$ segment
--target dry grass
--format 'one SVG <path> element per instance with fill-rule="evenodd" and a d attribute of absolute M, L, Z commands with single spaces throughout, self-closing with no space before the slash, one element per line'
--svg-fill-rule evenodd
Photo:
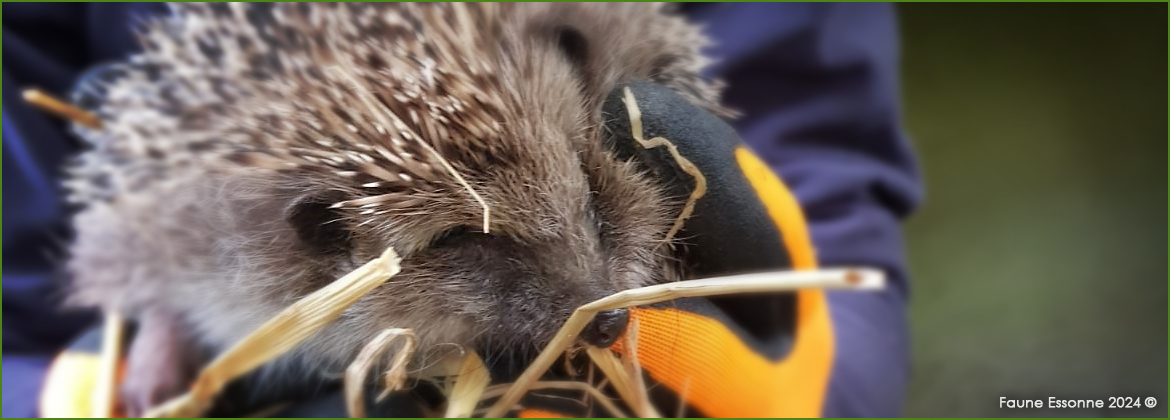
<path fill-rule="evenodd" d="M 378 399 L 382 399 L 389 393 L 402 388 L 407 376 L 406 366 L 416 349 L 416 342 L 414 333 L 411 329 L 393 328 L 383 331 L 366 345 L 346 370 L 344 383 L 347 411 L 351 417 L 360 418 L 365 417 L 365 398 L 364 393 L 367 374 L 378 362 L 379 357 L 395 340 L 403 343 L 401 350 L 395 353 L 388 369 L 384 375 L 384 391 Z"/>
<path fill-rule="evenodd" d="M 431 375 L 453 377 L 453 384 L 444 388 L 448 399 L 446 417 L 466 417 L 474 414 L 479 403 L 499 397 L 484 413 L 488 417 L 500 417 L 515 405 L 523 395 L 533 390 L 553 388 L 582 390 L 614 415 L 625 415 L 608 398 L 589 383 L 539 382 L 538 378 L 573 344 L 581 331 L 599 311 L 647 305 L 675 299 L 749 293 L 776 293 L 808 288 L 876 289 L 884 286 L 884 277 L 880 271 L 861 269 L 783 271 L 711 278 L 663 284 L 624 291 L 579 307 L 516 382 L 487 389 L 490 379 L 481 359 L 473 352 L 466 353 L 460 361 L 431 371 Z M 290 306 L 219 357 L 201 372 L 189 392 L 149 411 L 147 417 L 193 417 L 201 415 L 227 383 L 291 350 L 335 318 L 356 301 L 399 271 L 399 259 L 389 248 L 382 256 Z M 353 417 L 364 416 L 363 389 L 367 371 L 387 347 L 397 341 L 404 343 L 391 362 L 384 381 L 386 393 L 401 388 L 407 376 L 406 367 L 414 350 L 413 330 L 389 328 L 367 345 L 346 373 L 347 408 Z M 626 335 L 629 356 L 621 360 L 611 351 L 594 347 L 586 347 L 587 354 L 627 406 L 639 417 L 661 417 L 650 403 L 637 359 L 637 321 Z M 109 340 L 121 336 L 114 328 L 122 324 L 115 316 L 107 322 Z M 100 390 L 99 398 L 112 400 L 112 392 L 109 387 Z M 107 356 L 118 353 L 117 346 L 107 344 L 104 350 Z M 95 409 L 95 415 L 108 415 L 110 404 Z"/>
<path fill-rule="evenodd" d="M 95 418 L 108 418 L 113 417 L 116 403 L 118 374 L 119 363 L 121 359 L 125 322 L 122 316 L 115 312 L 107 312 L 104 319 L 99 369 L 94 390 L 91 416 Z"/>
<path fill-rule="evenodd" d="M 566 351 L 586 325 L 601 311 L 647 305 L 688 297 L 705 297 L 736 294 L 787 292 L 806 288 L 874 289 L 884 287 L 884 276 L 880 271 L 867 269 L 831 269 L 823 270 L 782 271 L 719 277 L 662 284 L 624 291 L 579 307 L 570 317 L 558 333 L 525 371 L 487 412 L 485 417 L 501 417 L 528 392 L 559 356 Z M 608 374 L 611 381 L 622 380 L 618 369 L 612 369 Z M 623 399 L 632 406 L 637 403 L 637 396 L 623 394 Z M 598 364 L 604 371 L 606 366 Z M 621 389 L 616 382 L 614 388 Z"/>
<path fill-rule="evenodd" d="M 629 117 L 632 139 L 645 149 L 660 147 L 665 147 L 682 170 L 693 177 L 695 185 L 684 207 L 665 237 L 664 243 L 669 244 L 673 247 L 673 238 L 681 229 L 686 221 L 691 215 L 698 200 L 705 195 L 707 188 L 707 182 L 705 177 L 695 164 L 680 153 L 675 145 L 667 139 L 660 137 L 655 137 L 648 140 L 644 139 L 640 109 L 632 92 L 629 88 L 625 86 L 624 91 L 623 102 L 626 106 Z"/>
<path fill-rule="evenodd" d="M 454 386 L 448 394 L 448 402 L 445 417 L 452 418 L 470 417 L 480 402 L 490 382 L 488 370 L 476 352 L 469 352 L 465 357 L 455 381 Z"/>
<path fill-rule="evenodd" d="M 71 104 L 64 102 L 36 89 L 28 89 L 23 92 L 23 99 L 27 102 L 39 108 L 66 118 L 71 121 L 82 125 L 92 129 L 101 129 L 103 125 L 100 119 L 95 115 L 85 111 Z"/>
<path fill-rule="evenodd" d="M 231 381 L 276 358 L 292 349 L 336 318 L 347 308 L 363 296 L 399 272 L 399 258 L 392 249 L 387 249 L 382 255 L 336 281 L 298 301 L 264 324 L 216 359 L 200 373 L 189 392 L 147 412 L 147 417 L 197 417 L 207 409 L 215 396 Z"/>
<path fill-rule="evenodd" d="M 593 386 L 586 382 L 536 381 L 574 341 L 583 327 L 600 311 L 646 305 L 680 298 L 745 293 L 781 292 L 805 288 L 839 288 L 872 289 L 881 287 L 885 280 L 880 272 L 872 270 L 822 270 L 818 271 L 785 271 L 693 280 L 652 286 L 621 292 L 578 308 L 551 342 L 515 383 L 495 386 L 488 390 L 490 379 L 481 359 L 473 352 L 468 352 L 454 365 L 431 370 L 431 374 L 453 377 L 453 384 L 444 388 L 448 401 L 445 416 L 466 417 L 475 413 L 478 405 L 493 398 L 500 397 L 483 413 L 488 417 L 500 417 L 514 407 L 520 397 L 531 391 L 550 388 L 579 390 L 593 398 L 612 414 L 625 417 L 625 413 Z M 291 306 L 220 357 L 202 372 L 190 392 L 151 411 L 150 417 L 190 417 L 200 415 L 227 382 L 290 350 L 367 292 L 397 272 L 397 260 L 391 250 L 383 256 Z M 621 359 L 607 349 L 588 347 L 586 353 L 626 405 L 639 417 L 662 417 L 649 401 L 637 357 L 637 322 L 626 335 L 629 356 Z M 384 385 L 387 391 L 399 389 L 406 378 L 406 366 L 413 351 L 413 332 L 405 329 L 389 329 L 370 342 L 347 372 L 347 406 L 352 417 L 364 416 L 363 390 L 367 370 L 387 346 L 399 340 L 405 343 L 391 362 Z"/>

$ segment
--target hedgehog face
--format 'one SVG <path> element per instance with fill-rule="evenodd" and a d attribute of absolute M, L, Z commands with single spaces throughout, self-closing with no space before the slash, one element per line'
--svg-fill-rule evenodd
<path fill-rule="evenodd" d="M 337 327 L 334 337 L 369 337 L 386 327 L 414 328 L 425 347 L 452 343 L 477 349 L 489 357 L 500 352 L 529 351 L 543 347 L 577 306 L 623 290 L 676 279 L 664 239 L 681 206 L 661 190 L 657 181 L 605 149 L 590 108 L 580 91 L 551 84 L 531 92 L 524 112 L 502 116 L 497 142 L 490 151 L 475 145 L 435 142 L 436 150 L 490 207 L 489 232 L 483 232 L 483 208 L 464 186 L 441 173 L 435 175 L 437 185 L 406 192 L 389 189 L 323 188 L 320 175 L 309 173 L 290 176 L 299 185 L 284 214 L 288 227 L 296 233 L 296 260 L 311 260 L 315 269 L 296 279 L 306 291 L 333 279 L 393 246 L 403 258 L 403 271 L 350 310 L 351 315 Z M 385 165 L 386 171 L 402 171 L 401 166 Z M 326 176 L 332 186 L 345 181 Z M 553 82 L 559 77 L 539 75 Z M 381 197 L 371 206 L 370 197 Z"/>
<path fill-rule="evenodd" d="M 664 238 L 679 209 L 682 197 L 667 197 L 657 180 L 615 157 L 601 142 L 600 102 L 615 85 L 631 78 L 655 79 L 692 95 L 705 85 L 680 81 L 694 75 L 684 69 L 695 45 L 672 44 L 661 34 L 625 39 L 613 31 L 645 31 L 631 22 L 612 22 L 610 12 L 592 8 L 520 8 L 509 19 L 484 21 L 473 39 L 462 38 L 465 27 L 451 27 L 448 33 L 406 41 L 404 52 L 373 40 L 333 54 L 335 64 L 319 71 L 289 72 L 291 103 L 271 94 L 264 101 L 238 106 L 251 121 L 237 126 L 266 128 L 260 136 L 261 151 L 281 161 L 244 160 L 254 167 L 295 166 L 260 184 L 282 185 L 269 200 L 285 202 L 285 227 L 295 233 L 295 245 L 278 278 L 290 289 L 309 291 L 334 279 L 392 247 L 403 257 L 403 272 L 354 306 L 332 331 L 322 335 L 320 353 L 352 354 L 361 342 L 385 328 L 414 328 L 424 349 L 451 343 L 487 352 L 537 349 L 549 340 L 576 307 L 618 291 L 677 279 Z M 455 21 L 444 7 L 418 9 L 414 15 L 436 34 Z M 472 16 L 490 16 L 492 6 L 470 6 Z M 490 209 L 489 230 L 484 232 L 483 203 Z M 305 274 L 289 276 L 285 267 L 297 267 Z M 630 16 L 654 10 L 632 7 Z M 414 56 L 422 51 L 445 52 L 425 57 Z M 671 29 L 678 21 L 655 21 Z M 345 352 L 335 351 L 337 342 L 347 344 Z"/>

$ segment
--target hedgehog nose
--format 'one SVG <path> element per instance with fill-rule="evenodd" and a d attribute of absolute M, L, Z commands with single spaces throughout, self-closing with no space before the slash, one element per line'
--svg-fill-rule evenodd
<path fill-rule="evenodd" d="M 625 332 L 629 319 L 629 311 L 623 308 L 599 312 L 582 333 L 581 338 L 589 344 L 603 348 L 608 348 Z"/>

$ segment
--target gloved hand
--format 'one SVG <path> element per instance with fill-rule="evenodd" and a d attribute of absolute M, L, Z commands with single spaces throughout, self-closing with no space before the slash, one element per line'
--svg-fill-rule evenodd
<path fill-rule="evenodd" d="M 632 310 L 631 324 L 637 322 L 637 358 L 644 374 L 652 403 L 663 416 L 758 417 L 819 417 L 828 381 L 833 353 L 833 338 L 825 298 L 821 290 L 804 290 L 793 293 L 684 299 Z M 651 83 L 635 82 L 612 91 L 604 106 L 608 144 L 621 159 L 631 159 L 663 180 L 675 196 L 687 197 L 696 189 L 696 179 L 685 171 L 665 147 L 646 149 L 634 139 L 626 101 L 632 96 L 641 111 L 642 138 L 664 137 L 705 176 L 706 190 L 678 235 L 684 245 L 678 252 L 693 278 L 785 269 L 816 269 L 816 258 L 800 206 L 782 182 L 740 140 L 733 128 L 711 113 L 695 106 L 668 88 Z M 593 405 L 576 404 L 562 399 L 529 395 L 520 403 L 527 408 L 514 413 L 523 416 L 595 416 L 612 415 Z M 615 343 L 614 350 L 625 355 L 626 340 Z"/>
<path fill-rule="evenodd" d="M 637 323 L 637 355 L 653 405 L 663 416 L 756 417 L 811 417 L 820 415 L 833 357 L 833 338 L 825 297 L 820 290 L 805 290 L 792 293 L 681 299 L 631 310 L 630 324 Z M 706 193 L 695 202 L 693 212 L 676 236 L 682 245 L 676 250 L 692 279 L 771 270 L 816 268 L 816 258 L 798 202 L 771 170 L 743 145 L 733 128 L 708 111 L 695 106 L 665 86 L 644 82 L 635 82 L 615 89 L 604 104 L 606 143 L 620 159 L 632 160 L 658 177 L 678 197 L 688 197 L 696 188 L 695 178 L 683 170 L 665 147 L 646 149 L 634 139 L 626 102 L 628 90 L 641 112 L 642 135 L 646 139 L 664 137 L 701 172 L 706 181 Z M 581 399 L 581 392 L 545 389 L 527 394 L 509 415 L 523 417 L 573 416 L 598 417 L 615 415 L 599 404 Z M 420 416 L 432 395 L 419 387 L 367 408 L 370 416 Z M 345 416 L 345 407 L 339 390 L 291 405 L 278 416 Z M 542 380 L 581 380 L 581 371 L 569 374 L 558 366 Z M 623 336 L 612 349 L 625 357 L 629 349 Z"/>

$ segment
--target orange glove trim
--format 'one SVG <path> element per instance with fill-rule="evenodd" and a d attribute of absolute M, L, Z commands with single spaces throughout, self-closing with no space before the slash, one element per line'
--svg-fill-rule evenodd
<path fill-rule="evenodd" d="M 833 334 L 826 298 L 821 290 L 797 291 L 797 320 L 795 345 L 785 360 L 774 362 L 755 352 L 722 323 L 696 314 L 672 309 L 635 309 L 632 314 L 639 324 L 638 353 L 639 361 L 652 378 L 666 386 L 704 414 L 713 417 L 820 417 L 831 371 L 834 352 Z M 815 253 L 799 203 L 777 176 L 750 151 L 740 148 L 736 150 L 737 161 L 779 229 L 795 269 L 815 269 L 817 265 Z M 619 353 L 623 352 L 623 343 L 613 346 Z"/>
<path fill-rule="evenodd" d="M 748 180 L 767 209 L 775 225 L 779 229 L 786 248 L 789 253 L 794 269 L 814 269 L 818 267 L 815 251 L 800 204 L 784 183 L 772 172 L 770 168 L 751 152 L 740 146 L 735 152 L 737 161 L 743 173 Z"/>
<path fill-rule="evenodd" d="M 554 412 L 537 409 L 524 409 L 518 413 L 518 418 L 568 418 L 568 417 Z"/>

